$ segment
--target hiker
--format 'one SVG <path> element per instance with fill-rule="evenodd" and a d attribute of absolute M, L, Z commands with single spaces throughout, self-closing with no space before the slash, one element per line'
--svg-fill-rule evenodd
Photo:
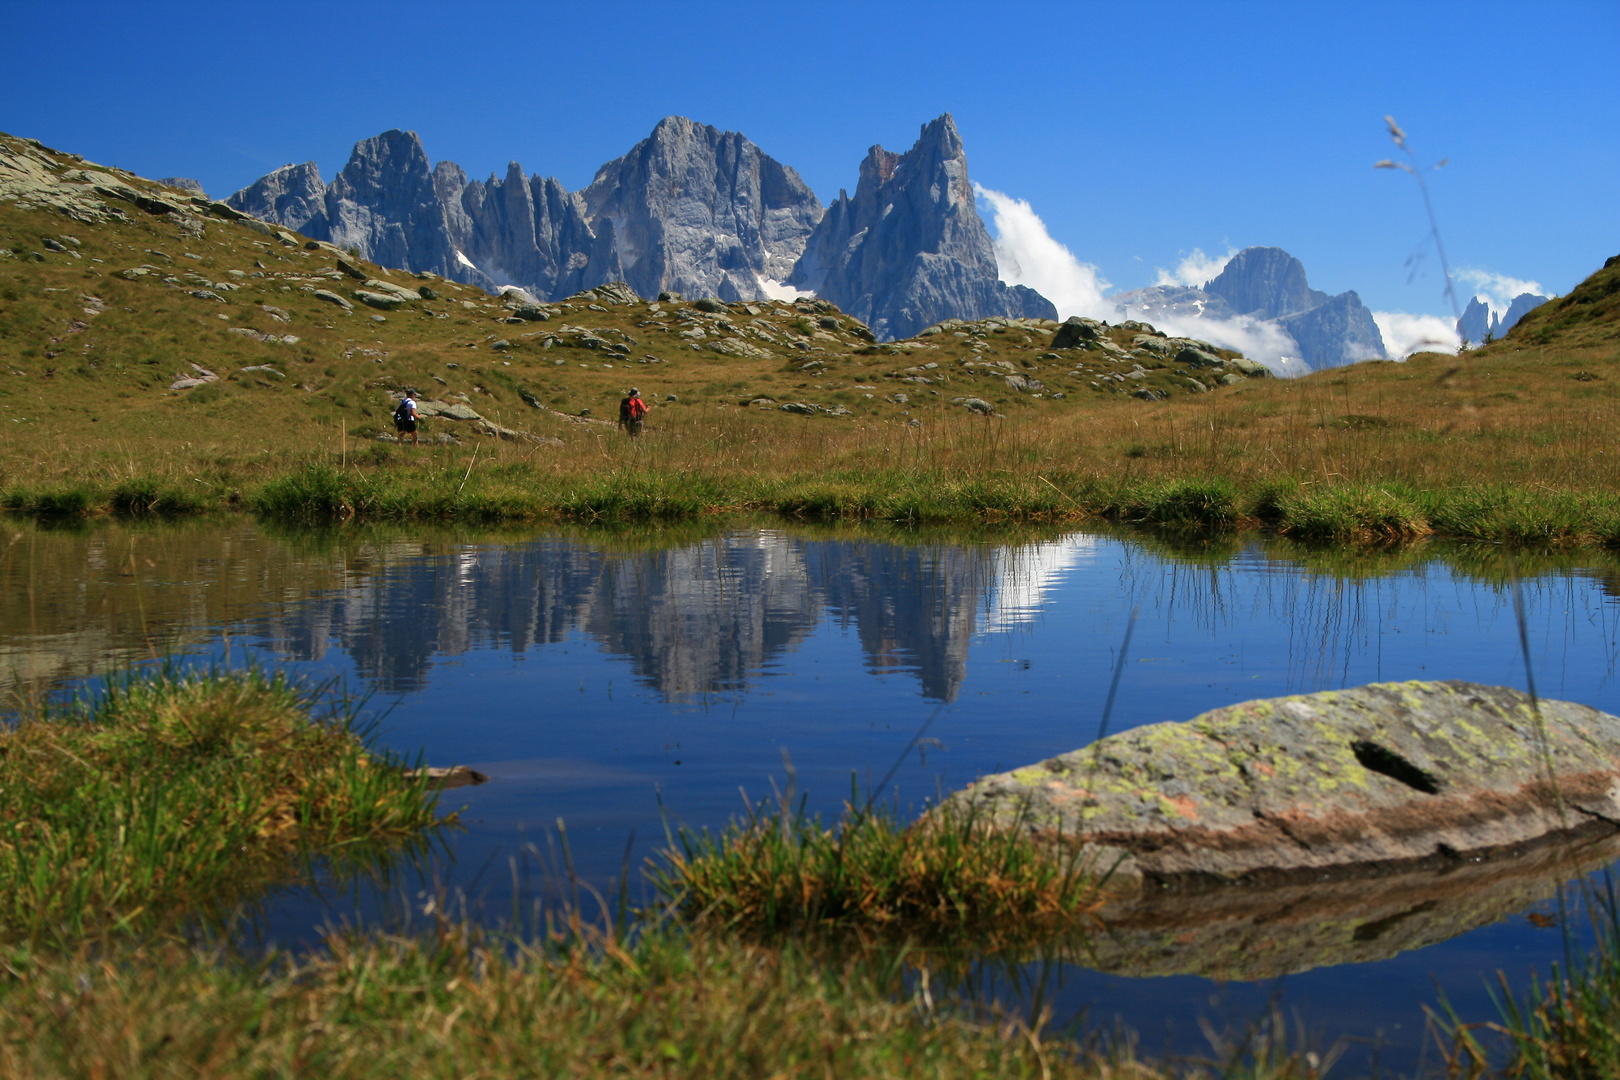
<path fill-rule="evenodd" d="M 405 441 L 404 436 L 408 434 L 413 445 L 418 445 L 418 417 L 415 399 L 416 391 L 412 388 L 408 388 L 405 396 L 394 412 L 394 420 L 401 442 Z"/>
<path fill-rule="evenodd" d="M 631 388 L 628 395 L 620 402 L 619 422 L 629 436 L 637 437 L 642 434 L 644 422 L 648 407 L 641 397 L 637 388 Z"/>

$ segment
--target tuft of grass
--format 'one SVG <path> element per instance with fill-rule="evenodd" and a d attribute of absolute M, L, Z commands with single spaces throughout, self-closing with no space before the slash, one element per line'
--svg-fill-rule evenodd
<path fill-rule="evenodd" d="M 0 733 L 0 941 L 61 948 L 88 938 L 167 931 L 195 917 L 216 918 L 267 888 L 299 877 L 300 861 L 321 855 L 363 862 L 435 825 L 435 795 L 387 755 L 367 747 L 348 715 L 317 722 L 310 717 L 321 690 L 257 671 L 190 673 L 169 666 L 111 679 L 98 697 L 42 708 Z"/>
<path fill-rule="evenodd" d="M 0 1073 L 12 1080 L 115 1076 L 240 1078 L 318 1076 L 332 1080 L 453 1080 L 520 1076 L 666 1078 L 850 1077 L 1015 1080 L 1142 1080 L 1239 1074 L 1219 1067 L 1166 1070 L 1138 1061 L 1123 1043 L 1084 1046 L 1050 1035 L 1012 1015 L 979 1014 L 938 1004 L 901 958 L 827 962 L 796 947 L 769 949 L 706 936 L 656 933 L 631 944 L 504 940 L 461 924 L 441 924 L 436 934 L 393 938 L 374 933 L 333 936 L 322 951 L 301 959 L 280 955 L 256 964 L 170 946 L 128 949 L 98 959 L 51 958 L 0 978 Z M 1241 1075 L 1284 1080 L 1314 1076 L 1304 1057 L 1271 1051 Z"/>
<path fill-rule="evenodd" d="M 755 936 L 798 930 L 833 929 L 933 937 L 971 938 L 989 945 L 1076 928 L 1100 904 L 1092 862 L 1071 844 L 1039 841 L 1020 828 L 1001 829 L 952 803 L 938 807 L 909 825 L 902 825 L 893 808 L 862 807 L 852 798 L 833 828 L 785 802 L 772 808 L 750 807 L 745 817 L 716 834 L 679 829 L 650 878 L 671 907 L 699 923 L 718 924 Z"/>

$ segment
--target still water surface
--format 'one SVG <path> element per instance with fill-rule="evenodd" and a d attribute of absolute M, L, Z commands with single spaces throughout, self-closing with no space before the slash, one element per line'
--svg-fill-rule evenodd
<path fill-rule="evenodd" d="M 431 881 L 482 899 L 492 918 L 511 912 L 510 859 L 565 820 L 578 872 L 606 886 L 628 858 L 637 867 L 663 844 L 662 810 L 690 826 L 718 826 L 793 773 L 812 810 L 835 816 L 853 781 L 866 788 L 905 756 L 887 793 L 909 808 L 985 773 L 1036 761 L 1092 741 L 1128 619 L 1139 616 L 1109 730 L 1190 717 L 1235 701 L 1399 679 L 1452 678 L 1525 686 L 1507 560 L 1488 548 L 1350 556 L 1309 552 L 1257 537 L 1205 546 L 1082 534 L 925 535 L 746 528 L 705 533 L 501 535 L 359 529 L 309 535 L 237 522 L 63 531 L 0 523 L 0 691 L 28 695 L 75 684 L 119 664 L 173 652 L 238 663 L 248 656 L 364 691 L 385 745 L 437 764 L 470 763 L 493 782 L 446 795 L 467 820 Z M 1125 1021 L 1149 1049 L 1208 1050 L 1199 1022 L 1240 1026 L 1277 998 L 1327 1041 L 1344 1035 L 1378 1044 L 1385 1065 L 1413 1067 L 1423 1038 L 1423 1009 L 1442 989 L 1463 1016 L 1494 1019 L 1485 979 L 1501 967 L 1517 985 L 1564 955 L 1562 934 L 1525 918 L 1550 910 L 1551 871 L 1533 866 L 1502 888 L 1458 878 L 1447 899 L 1422 882 L 1408 895 L 1392 884 L 1347 933 L 1298 919 L 1272 933 L 1273 910 L 1204 935 L 1127 935 L 1091 962 L 989 976 L 994 993 L 1050 1001 L 1059 1020 Z M 1520 566 L 1537 685 L 1541 693 L 1620 713 L 1616 671 L 1620 570 L 1600 556 L 1569 557 Z M 276 898 L 268 925 L 280 940 L 308 941 L 321 923 L 374 912 L 374 903 L 292 893 Z M 927 740 L 908 756 L 905 747 L 931 717 Z M 1244 962 L 1281 948 L 1288 961 Z M 519 881 L 520 905 L 539 883 Z"/>

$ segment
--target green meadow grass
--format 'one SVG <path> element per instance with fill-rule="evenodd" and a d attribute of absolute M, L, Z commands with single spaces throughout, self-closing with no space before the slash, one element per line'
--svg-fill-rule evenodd
<path fill-rule="evenodd" d="M 435 795 L 390 756 L 367 746 L 347 716 L 312 721 L 318 690 L 257 671 L 199 674 L 168 668 L 110 679 L 102 694 L 65 705 L 40 705 L 0 734 L 0 942 L 69 950 L 85 940 L 179 932 L 201 920 L 219 919 L 271 887 L 300 878 L 313 858 L 362 867 L 436 825 Z"/>

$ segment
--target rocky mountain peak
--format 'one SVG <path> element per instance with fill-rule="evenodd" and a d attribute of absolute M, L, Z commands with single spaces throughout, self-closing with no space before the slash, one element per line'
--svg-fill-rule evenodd
<path fill-rule="evenodd" d="M 646 297 L 665 290 L 729 300 L 766 298 L 790 273 L 824 208 L 795 170 L 776 161 L 740 133 L 724 131 L 674 115 L 664 119 L 626 155 L 604 165 L 579 197 L 593 230 L 611 221 L 626 282 Z"/>
<path fill-rule="evenodd" d="M 309 236 L 327 239 L 325 199 L 326 186 L 314 161 L 299 164 L 289 164 L 275 170 L 227 199 L 227 204 L 240 212 L 268 221 L 274 221 Z"/>
<path fill-rule="evenodd" d="M 1303 263 L 1279 247 L 1257 247 L 1245 248 L 1231 258 L 1218 276 L 1203 286 L 1204 291 L 1222 298 L 1232 310 L 1240 314 L 1272 319 L 1305 311 L 1326 300 L 1326 295 L 1310 290 Z"/>
<path fill-rule="evenodd" d="M 855 196 L 843 191 L 821 220 L 789 280 L 795 287 L 811 290 L 868 323 L 880 339 L 906 337 L 948 317 L 980 319 L 996 315 L 1056 318 L 1055 306 L 1032 290 L 1001 283 L 990 236 L 977 212 L 961 136 L 950 113 L 922 125 L 917 142 L 905 154 L 895 154 L 878 145 L 871 147 L 861 165 Z"/>

